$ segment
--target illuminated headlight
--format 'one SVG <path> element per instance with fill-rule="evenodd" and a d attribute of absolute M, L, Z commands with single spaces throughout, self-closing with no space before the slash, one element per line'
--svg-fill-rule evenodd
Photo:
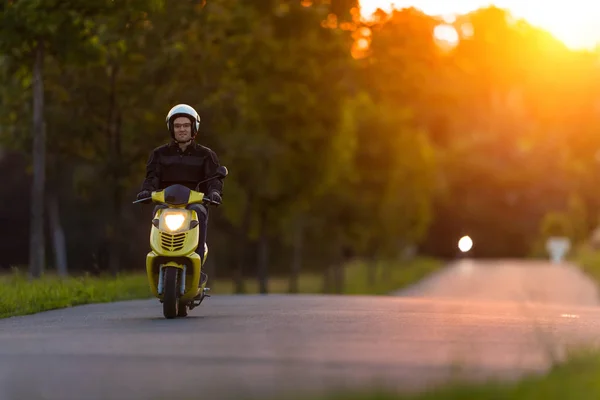
<path fill-rule="evenodd" d="M 172 232 L 176 232 L 182 230 L 186 230 L 186 226 L 185 223 L 189 221 L 190 212 L 187 210 L 183 210 L 179 211 L 165 211 L 161 216 L 161 228 L 167 231 Z"/>

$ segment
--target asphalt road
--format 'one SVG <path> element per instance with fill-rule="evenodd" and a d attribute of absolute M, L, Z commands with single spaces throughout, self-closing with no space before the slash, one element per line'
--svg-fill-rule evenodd
<path fill-rule="evenodd" d="M 600 336 L 600 310 L 595 286 L 575 268 L 565 265 L 505 260 L 493 262 L 463 262 L 453 265 L 409 289 L 388 297 L 288 296 L 212 296 L 185 319 L 164 320 L 157 300 L 90 305 L 0 320 L 0 400 L 73 399 L 84 400 L 107 399 L 190 399 L 301 398 L 303 393 L 314 393 L 337 388 L 354 388 L 376 384 L 407 391 L 424 389 L 454 377 L 514 379 L 525 373 L 544 372 L 553 357 L 563 357 L 566 345 L 594 341 Z"/>

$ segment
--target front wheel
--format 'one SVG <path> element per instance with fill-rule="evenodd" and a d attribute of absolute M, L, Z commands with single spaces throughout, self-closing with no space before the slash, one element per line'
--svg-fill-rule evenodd
<path fill-rule="evenodd" d="M 163 309 L 163 313 L 165 318 L 170 319 L 176 318 L 179 312 L 179 301 L 177 297 L 178 291 L 178 284 L 177 279 L 178 273 L 178 269 L 173 267 L 169 267 L 165 269 L 164 280 L 164 288 Z"/>

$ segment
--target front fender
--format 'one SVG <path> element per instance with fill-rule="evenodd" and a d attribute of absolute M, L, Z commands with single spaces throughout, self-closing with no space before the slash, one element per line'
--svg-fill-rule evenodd
<path fill-rule="evenodd" d="M 159 270 L 161 265 L 164 267 L 175 267 L 183 270 L 185 265 L 186 280 L 185 285 L 185 292 L 180 298 L 181 301 L 190 301 L 199 293 L 198 286 L 200 280 L 201 266 L 201 260 L 198 254 L 194 252 L 184 257 L 165 257 L 152 251 L 147 254 L 146 263 L 147 276 L 150 289 L 153 295 L 161 300 L 163 296 L 158 293 Z"/>

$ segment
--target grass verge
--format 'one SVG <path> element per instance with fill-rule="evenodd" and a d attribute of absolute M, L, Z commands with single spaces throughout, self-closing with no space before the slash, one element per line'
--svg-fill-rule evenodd
<path fill-rule="evenodd" d="M 579 245 L 575 250 L 569 260 L 573 262 L 579 266 L 584 273 L 585 273 L 598 284 L 600 284 L 600 251 L 593 249 L 587 245 Z"/>
<path fill-rule="evenodd" d="M 479 384 L 457 383 L 444 386 L 418 394 L 408 395 L 399 394 L 384 390 L 374 390 L 374 391 L 338 393 L 327 396 L 313 397 L 312 400 L 454 400 L 476 399 L 481 400 L 565 400 L 588 400 L 600 398 L 600 355 L 593 352 L 585 352 L 571 356 L 565 363 L 558 364 L 551 369 L 548 374 L 531 376 L 526 377 L 514 383 L 492 382 Z"/>
<path fill-rule="evenodd" d="M 85 304 L 148 298 L 152 297 L 147 282 L 145 274 L 141 273 L 122 274 L 115 278 L 110 276 L 104 277 L 85 276 L 62 279 L 49 274 L 38 280 L 29 280 L 26 273 L 16 271 L 12 274 L 0 276 L 0 318 L 27 314 Z M 441 267 L 441 262 L 433 259 L 424 259 L 418 258 L 412 261 L 403 263 L 381 263 L 370 266 L 360 262 L 349 263 L 345 270 L 345 287 L 344 294 L 385 294 L 413 283 Z M 323 276 L 316 274 L 302 274 L 299 279 L 299 292 L 305 294 L 322 294 L 323 284 Z M 276 277 L 269 280 L 269 293 L 277 294 L 288 293 L 289 281 L 288 277 Z M 211 284 L 211 294 L 234 294 L 234 286 L 231 280 L 218 280 Z M 254 294 L 259 293 L 257 279 L 246 279 L 246 294 Z M 373 283 L 369 284 L 368 276 L 371 267 L 375 278 Z"/>
<path fill-rule="evenodd" d="M 443 264 L 441 261 L 433 258 L 420 257 L 402 262 L 395 262 L 383 261 L 373 264 L 369 264 L 358 262 L 352 263 L 347 267 L 346 274 L 346 282 L 344 294 L 363 295 L 384 295 L 396 290 L 405 288 L 417 282 L 442 268 Z M 369 280 L 369 275 L 375 279 L 371 282 Z"/>
<path fill-rule="evenodd" d="M 15 272 L 10 275 L 0 276 L 0 318 L 4 318 L 19 315 L 25 315 L 43 311 L 85 304 L 148 298 L 151 294 L 144 276 L 140 274 L 123 274 L 117 277 L 96 277 L 86 276 L 61 279 L 55 276 L 47 275 L 37 280 L 29 280 L 26 274 Z"/>
<path fill-rule="evenodd" d="M 349 262 L 344 269 L 344 286 L 343 295 L 385 295 L 395 290 L 404 288 L 415 283 L 430 274 L 438 270 L 443 266 L 443 262 L 433 258 L 420 257 L 402 262 L 381 262 L 370 264 L 360 261 Z M 304 273 L 299 276 L 298 289 L 300 294 L 322 294 L 324 287 L 324 274 Z M 289 277 L 271 277 L 268 283 L 268 292 L 275 294 L 289 293 Z M 234 294 L 234 286 L 232 281 L 218 281 L 211 284 L 211 292 L 217 294 Z M 257 279 L 246 279 L 245 286 L 246 294 L 255 294 L 260 291 Z M 370 280 L 371 275 L 374 279 Z"/>

